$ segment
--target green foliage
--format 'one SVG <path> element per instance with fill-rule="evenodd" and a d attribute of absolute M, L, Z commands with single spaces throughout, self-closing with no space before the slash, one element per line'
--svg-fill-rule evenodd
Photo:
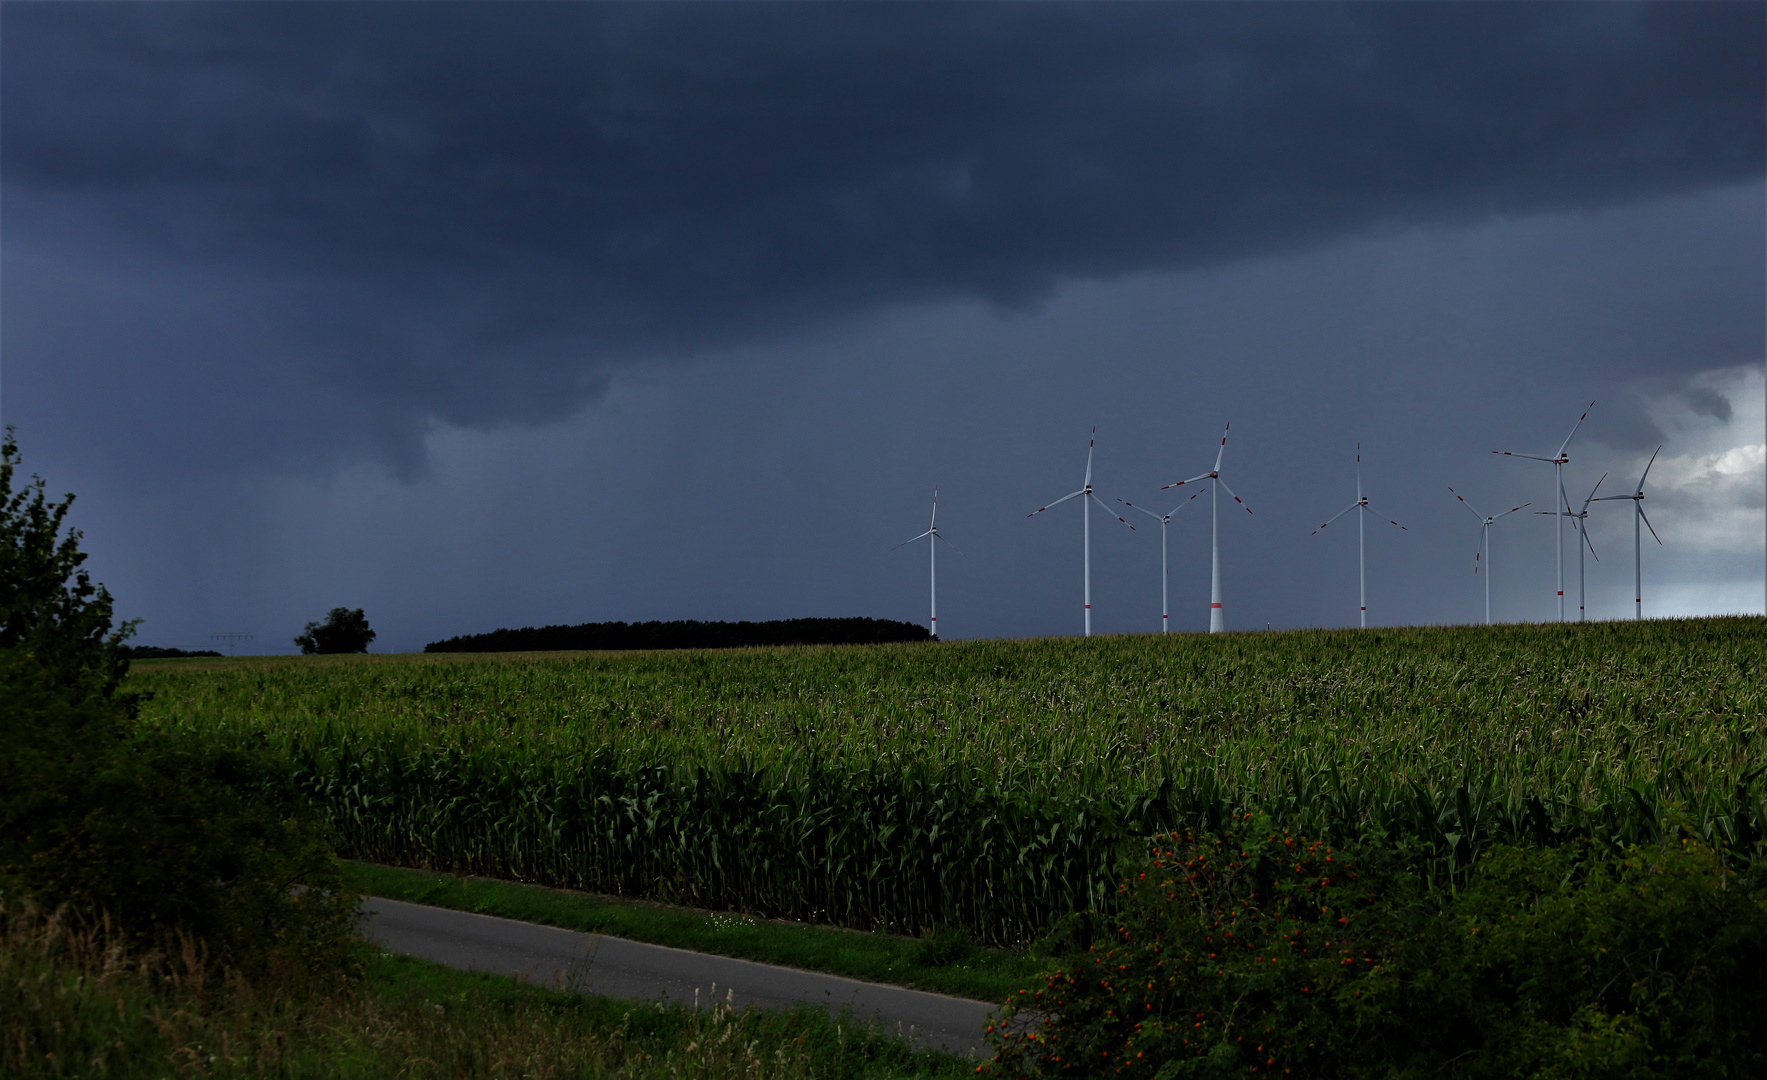
<path fill-rule="evenodd" d="M 1616 844 L 1655 842 L 1672 804 L 1722 856 L 1747 861 L 1760 851 L 1766 817 L 1767 620 L 1736 618 L 1668 622 L 1101 639 L 550 657 L 432 656 L 140 663 L 129 685 L 154 692 L 145 719 L 229 743 L 264 743 L 287 755 L 330 816 L 345 854 L 369 860 L 917 936 L 939 926 L 961 927 L 984 945 L 1023 946 L 1075 910 L 1112 905 L 1119 857 L 1159 831 L 1215 827 L 1247 811 L 1332 842 L 1405 839 L 1425 876 L 1444 882 L 1497 844 L 1550 845 L 1583 835 Z"/>
<path fill-rule="evenodd" d="M 236 963 L 261 963 L 272 954 L 298 956 L 310 964 L 336 961 L 354 930 L 354 898 L 344 890 L 320 820 L 279 760 L 264 753 L 218 747 L 185 736 L 129 733 L 120 708 L 96 698 L 77 700 L 30 685 L 28 665 L 16 659 L 0 680 L 0 879 L 46 903 L 105 913 L 137 940 L 151 940 L 172 927 L 195 935 Z"/>
<path fill-rule="evenodd" d="M 69 493 L 61 502 L 51 502 L 40 477 L 14 490 L 15 475 L 22 462 L 13 429 L 8 426 L 0 437 L 0 653 L 24 653 L 37 658 L 37 676 L 75 694 L 94 693 L 108 697 L 127 672 L 127 660 L 116 648 L 134 629 L 130 623 L 113 632 L 112 598 L 102 585 L 93 584 L 83 565 L 87 556 L 79 550 L 80 531 L 62 529 L 75 497 Z"/>
<path fill-rule="evenodd" d="M 1148 862 L 1120 886 L 1125 899 L 1109 935 L 1049 974 L 1043 989 L 1016 994 L 990 1033 L 999 1054 L 988 1070 L 1001 1078 L 1053 1074 L 1147 1078 L 1265 1074 L 1328 1077 L 1663 1077 L 1756 1075 L 1767 1063 L 1767 1036 L 1758 1023 L 1767 1005 L 1767 892 L 1728 871 L 1709 849 L 1689 839 L 1614 852 L 1578 842 L 1549 849 L 1496 848 L 1480 861 L 1462 890 L 1437 892 L 1405 868 L 1405 854 L 1370 846 L 1349 853 L 1281 831 L 1260 818 L 1240 821 L 1218 834 L 1176 833 L 1157 838 Z"/>
<path fill-rule="evenodd" d="M 363 609 L 332 608 L 323 623 L 315 621 L 307 623 L 302 634 L 293 639 L 303 654 L 346 654 L 365 653 L 377 634 L 369 626 Z"/>
<path fill-rule="evenodd" d="M 23 1078 L 77 1076 L 153 1080 L 169 1076 L 347 1078 L 363 1077 L 660 1080 L 856 1080 L 973 1075 L 974 1062 L 914 1048 L 872 1027 L 813 1008 L 773 1013 L 687 1008 L 554 991 L 365 950 L 351 977 L 284 964 L 250 974 L 218 964 L 191 938 L 171 935 L 158 950 L 106 933 L 103 927 L 0 902 L 0 1012 L 7 1036 L 0 1043 L 0 1075 Z"/>
<path fill-rule="evenodd" d="M 0 669 L 0 888 L 93 915 L 103 912 L 137 940 L 149 940 L 176 926 L 236 962 L 264 963 L 271 955 L 290 955 L 309 963 L 337 959 L 353 929 L 352 907 L 306 793 L 293 783 L 281 757 L 172 732 L 140 732 L 131 724 L 136 697 L 114 692 L 127 664 L 120 642 L 130 628 L 112 633 L 112 598 L 83 571 L 78 531 L 62 532 L 72 497 L 56 505 L 46 499 L 42 482 L 11 492 L 18 451 L 9 429 L 0 448 Z"/>

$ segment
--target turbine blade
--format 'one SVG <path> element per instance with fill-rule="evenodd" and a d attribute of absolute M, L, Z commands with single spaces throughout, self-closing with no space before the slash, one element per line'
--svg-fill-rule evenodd
<path fill-rule="evenodd" d="M 1579 526 L 1579 531 L 1584 543 L 1588 548 L 1592 557 L 1599 562 L 1599 557 L 1596 553 L 1592 543 L 1588 538 L 1586 528 L 1583 528 L 1581 522 Z"/>
<path fill-rule="evenodd" d="M 1556 458 L 1564 458 L 1566 449 L 1582 423 L 1586 418 L 1589 412 L 1593 407 L 1596 401 L 1592 400 L 1589 406 L 1581 416 L 1564 442 L 1561 446 Z"/>
<path fill-rule="evenodd" d="M 1090 496 L 1105 512 L 1115 518 L 1133 531 L 1136 528 L 1124 518 L 1113 510 L 1098 497 L 1095 494 Z"/>
<path fill-rule="evenodd" d="M 928 536 L 937 535 L 932 530 L 928 530 L 893 547 L 889 550 L 893 551 L 906 546 Z"/>
<path fill-rule="evenodd" d="M 1524 508 L 1531 505 L 1531 501 L 1513 508 L 1498 515 L 1491 519 L 1493 521 L 1504 516 L 1515 513 Z"/>
<path fill-rule="evenodd" d="M 1216 477 L 1216 482 L 1238 503 L 1250 514 L 1251 512 L 1250 508 L 1225 483 Z"/>
<path fill-rule="evenodd" d="M 1608 474 L 1604 473 L 1595 486 L 1591 491 L 1590 496 L 1584 501 L 1583 508 L 1586 513 L 1589 503 L 1595 500 L 1595 494 Z"/>
<path fill-rule="evenodd" d="M 936 516 L 938 496 L 938 487 L 935 486 L 932 505 L 931 525 L 936 526 Z"/>
<path fill-rule="evenodd" d="M 1315 535 L 1321 530 L 1351 511 L 1357 509 L 1360 503 L 1352 503 L 1352 504 L 1329 519 L 1315 530 L 1309 535 Z"/>
<path fill-rule="evenodd" d="M 1164 520 L 1161 516 L 1145 508 L 1126 501 L 1119 498 L 1117 501 L 1121 502 L 1125 506 L 1130 507 L 1158 520 Z"/>
<path fill-rule="evenodd" d="M 1085 491 L 1076 491 L 1057 500 L 1026 516 L 1033 517 L 1065 502 L 1085 494 Z"/>
<path fill-rule="evenodd" d="M 1174 515 L 1186 507 L 1202 494 L 1209 490 L 1206 486 L 1199 489 L 1195 492 L 1187 499 L 1176 506 L 1167 517 Z"/>
<path fill-rule="evenodd" d="M 1477 518 L 1483 523 L 1486 517 L 1481 514 L 1466 500 L 1456 492 L 1450 485 L 1448 489 L 1459 501 L 1464 506 Z"/>
<path fill-rule="evenodd" d="M 1532 455 L 1521 454 L 1505 451 L 1492 451 L 1493 454 L 1504 456 L 1509 456 L 1552 463 L 1557 459 L 1554 458 L 1544 457 Z"/>
<path fill-rule="evenodd" d="M 1642 498 L 1642 490 L 1645 480 L 1656 457 L 1662 448 L 1660 444 L 1653 454 L 1644 472 L 1641 476 L 1635 493 L 1638 497 Z"/>
<path fill-rule="evenodd" d="M 1638 505 L 1638 511 L 1639 515 L 1661 547 L 1662 543 L 1659 536 L 1655 533 L 1654 528 L 1649 521 L 1647 516 L 1643 514 L 1642 506 Z"/>
<path fill-rule="evenodd" d="M 1214 469 L 1215 474 L 1219 472 L 1224 454 L 1225 445 L 1227 440 L 1227 432 L 1230 427 L 1230 423 L 1224 426 L 1224 430 Z"/>
<path fill-rule="evenodd" d="M 1096 426 L 1093 426 L 1089 440 L 1088 455 L 1083 489 L 1091 486 L 1091 479 L 1093 454 L 1095 443 Z"/>
<path fill-rule="evenodd" d="M 937 533 L 930 533 L 936 540 L 944 542 L 955 552 L 961 555 L 964 554 L 955 545 L 941 534 Z"/>
<path fill-rule="evenodd" d="M 1191 483 L 1193 483 L 1203 480 L 1210 479 L 1215 475 L 1212 473 L 1204 473 L 1187 479 L 1178 481 L 1172 484 L 1164 485 L 1160 490 L 1165 490 Z"/>

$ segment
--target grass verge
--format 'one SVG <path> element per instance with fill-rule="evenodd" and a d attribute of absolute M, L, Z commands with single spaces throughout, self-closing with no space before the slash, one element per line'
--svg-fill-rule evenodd
<path fill-rule="evenodd" d="M 476 877 L 466 877 L 357 862 L 344 862 L 344 877 L 350 888 L 370 895 L 608 935 L 650 943 L 999 1003 L 1019 989 L 1028 987 L 1040 969 L 1039 962 L 1021 954 L 976 946 L 962 931 L 946 931 L 921 939 L 727 915 L 649 904 L 628 902 L 588 894 Z"/>
<path fill-rule="evenodd" d="M 363 947 L 349 977 L 276 969 L 248 978 L 208 960 L 199 942 L 173 937 L 158 951 L 131 947 L 113 932 L 0 901 L 0 1011 L 7 1037 L 0 1044 L 0 1076 L 27 1078 L 90 1075 L 116 1080 L 170 1076 L 348 1078 L 580 1077 L 630 1080 L 890 1080 L 956 1080 L 974 1075 L 974 1060 L 913 1048 L 898 1037 L 815 1008 L 783 1011 L 696 1009 L 562 992 L 491 975 L 467 973 Z"/>

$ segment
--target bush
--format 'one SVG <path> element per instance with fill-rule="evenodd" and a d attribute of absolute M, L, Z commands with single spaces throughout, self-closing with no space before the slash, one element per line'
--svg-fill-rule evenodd
<path fill-rule="evenodd" d="M 996 1075 L 1063 1074 L 1171 1078 L 1264 1074 L 1329 1077 L 1486 1076 L 1755 1076 L 1767 1063 L 1767 1042 L 1757 1023 L 1767 1006 L 1767 911 L 1761 890 L 1729 873 L 1710 850 L 1692 841 L 1614 853 L 1579 844 L 1550 849 L 1499 848 L 1479 863 L 1458 892 L 1433 891 L 1404 870 L 1404 852 L 1367 848 L 1351 853 L 1271 829 L 1265 820 L 1246 820 L 1220 835 L 1172 834 L 1159 839 L 1145 868 L 1122 884 L 1123 905 L 1108 936 L 1048 976 L 1045 988 L 1010 1001 L 993 1032 Z"/>
<path fill-rule="evenodd" d="M 353 898 L 346 893 L 316 816 L 284 763 L 263 753 L 207 748 L 190 736 L 144 735 L 133 730 L 132 700 L 115 691 L 128 662 L 120 647 L 129 627 L 113 632 L 111 598 L 82 571 L 77 531 L 60 534 L 72 496 L 58 505 L 46 500 L 41 480 L 14 495 L 9 487 L 19 458 L 9 429 L 0 448 L 0 891 L 30 894 L 46 908 L 66 905 L 87 916 L 108 915 L 127 935 L 153 941 L 172 929 L 198 936 L 235 963 L 255 963 L 282 954 L 310 963 L 341 955 L 353 928 Z"/>
<path fill-rule="evenodd" d="M 79 550 L 80 531 L 62 529 L 75 497 L 68 493 L 60 503 L 50 501 L 40 477 L 15 492 L 12 485 L 21 460 L 13 428 L 8 426 L 0 436 L 0 652 L 22 651 L 35 657 L 39 664 L 36 678 L 46 678 L 75 696 L 88 693 L 111 697 L 127 671 L 127 659 L 118 648 L 134 629 L 131 622 L 113 631 L 112 598 L 102 585 L 93 583 L 83 565 L 87 556 Z"/>
<path fill-rule="evenodd" d="M 250 967 L 273 955 L 295 955 L 309 964 L 339 957 L 354 928 L 354 899 L 345 890 L 319 821 L 282 764 L 264 753 L 208 747 L 185 737 L 130 734 L 119 706 L 99 699 L 73 700 L 31 684 L 31 663 L 15 656 L 0 674 L 0 882 L 49 906 L 67 904 L 79 911 L 108 914 L 123 932 L 146 942 L 173 928 L 201 937 L 217 955 Z"/>

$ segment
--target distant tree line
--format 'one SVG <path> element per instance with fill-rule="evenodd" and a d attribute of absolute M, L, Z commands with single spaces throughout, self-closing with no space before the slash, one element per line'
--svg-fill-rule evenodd
<path fill-rule="evenodd" d="M 914 623 L 857 617 L 853 618 L 808 618 L 754 622 L 651 621 L 642 623 L 610 622 L 494 630 L 488 633 L 460 636 L 425 645 L 425 653 L 607 650 L 705 649 L 814 644 L 867 644 L 932 640 L 928 628 Z"/>
<path fill-rule="evenodd" d="M 188 650 L 177 648 L 139 645 L 135 646 L 121 645 L 119 650 L 123 656 L 129 659 L 153 659 L 221 657 L 222 653 L 212 650 Z"/>

